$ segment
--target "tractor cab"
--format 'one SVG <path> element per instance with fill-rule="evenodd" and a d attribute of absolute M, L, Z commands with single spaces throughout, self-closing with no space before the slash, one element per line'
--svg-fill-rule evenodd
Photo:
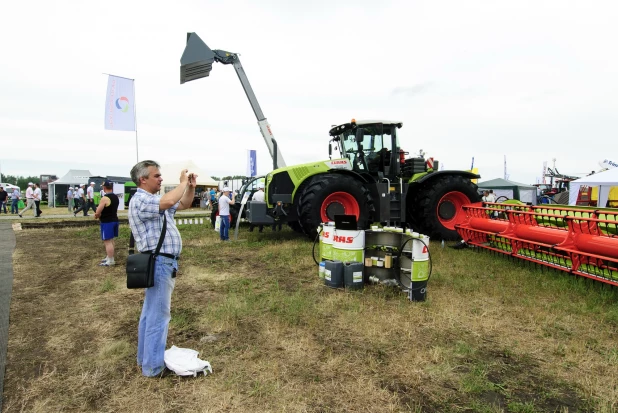
<path fill-rule="evenodd" d="M 329 132 L 337 146 L 341 156 L 347 158 L 350 162 L 354 171 L 362 175 L 369 175 L 375 178 L 393 178 L 398 176 L 400 172 L 399 155 L 399 144 L 396 130 L 402 127 L 402 122 L 378 121 L 353 121 L 334 127 Z"/>

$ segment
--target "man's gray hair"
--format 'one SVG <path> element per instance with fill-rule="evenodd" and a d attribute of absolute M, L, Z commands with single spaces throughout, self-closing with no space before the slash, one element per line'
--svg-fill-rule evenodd
<path fill-rule="evenodd" d="M 149 174 L 148 167 L 152 166 L 156 168 L 160 168 L 160 166 L 157 162 L 150 160 L 147 160 L 139 162 L 133 166 L 130 173 L 132 181 L 138 186 L 140 185 L 140 178 L 148 178 Z"/>

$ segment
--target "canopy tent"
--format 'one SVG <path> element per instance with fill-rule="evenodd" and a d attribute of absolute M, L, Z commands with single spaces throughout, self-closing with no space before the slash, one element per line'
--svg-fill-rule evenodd
<path fill-rule="evenodd" d="M 67 205 L 66 195 L 69 186 L 74 186 L 82 184 L 87 185 L 89 177 L 92 175 L 89 170 L 69 170 L 64 176 L 59 179 L 48 184 L 49 190 L 48 203 L 50 207 L 55 207 L 59 205 Z"/>
<path fill-rule="evenodd" d="M 535 186 L 523 184 L 500 178 L 478 183 L 478 188 L 481 190 L 486 190 L 493 189 L 496 198 L 503 196 L 509 199 L 516 199 L 522 202 L 530 203 L 534 206 L 537 202 L 537 189 Z"/>
<path fill-rule="evenodd" d="M 204 188 L 218 188 L 218 182 L 212 179 L 203 169 L 199 167 L 191 160 L 173 163 L 162 165 L 160 169 L 163 179 L 162 188 L 163 186 L 163 193 L 169 192 L 177 186 L 180 182 L 180 172 L 184 169 L 188 169 L 190 173 L 194 173 L 198 175 L 196 186 Z"/>
<path fill-rule="evenodd" d="M 614 168 L 575 180 L 570 182 L 569 205 L 576 205 L 579 192 L 581 187 L 584 186 L 599 187 L 597 205 L 600 207 L 604 207 L 607 203 L 609 195 L 610 189 L 613 186 L 618 186 L 618 168 Z"/>

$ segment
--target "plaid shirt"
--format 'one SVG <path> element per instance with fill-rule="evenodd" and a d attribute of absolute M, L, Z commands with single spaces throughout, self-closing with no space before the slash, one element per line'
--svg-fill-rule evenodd
<path fill-rule="evenodd" d="M 166 234 L 160 252 L 175 255 L 180 255 L 182 248 L 182 241 L 179 232 L 174 223 L 174 216 L 179 205 L 179 203 L 162 212 L 159 211 L 160 196 L 151 194 L 138 187 L 137 191 L 130 201 L 128 215 L 130 227 L 136 242 L 136 247 L 140 252 L 147 251 L 154 251 L 157 246 L 159 238 L 161 234 L 163 222 L 163 214 L 165 213 L 167 217 L 167 221 Z"/>

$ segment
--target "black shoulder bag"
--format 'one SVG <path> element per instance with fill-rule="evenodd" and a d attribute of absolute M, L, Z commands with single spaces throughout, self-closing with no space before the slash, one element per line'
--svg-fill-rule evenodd
<path fill-rule="evenodd" d="M 166 216 L 164 213 L 164 221 L 162 231 L 155 251 L 129 255 L 127 258 L 126 270 L 127 274 L 127 289 L 149 288 L 154 286 L 155 258 L 159 254 L 166 232 Z"/>

